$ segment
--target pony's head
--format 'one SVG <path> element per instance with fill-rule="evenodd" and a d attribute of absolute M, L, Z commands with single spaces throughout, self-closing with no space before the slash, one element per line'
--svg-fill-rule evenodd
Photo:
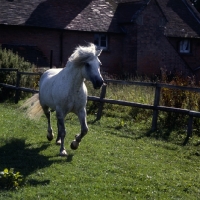
<path fill-rule="evenodd" d="M 95 45 L 91 43 L 87 46 L 79 46 L 75 49 L 74 53 L 70 56 L 69 61 L 73 63 L 75 66 L 79 67 L 82 73 L 82 76 L 86 79 L 92 82 L 93 86 L 95 89 L 99 89 L 103 84 L 103 79 L 100 72 L 100 67 L 101 63 L 99 59 L 98 60 L 98 56 L 100 56 L 102 50 L 97 50 Z"/>

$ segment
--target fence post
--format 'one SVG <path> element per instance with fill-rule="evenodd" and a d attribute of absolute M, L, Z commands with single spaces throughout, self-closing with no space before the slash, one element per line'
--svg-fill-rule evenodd
<path fill-rule="evenodd" d="M 99 108 L 98 109 L 97 116 L 96 120 L 100 120 L 102 115 L 102 113 L 104 102 L 102 101 L 105 97 L 106 93 L 106 89 L 107 85 L 105 84 L 104 83 L 101 90 L 100 99 Z"/>
<path fill-rule="evenodd" d="M 157 83 L 156 86 L 154 100 L 154 106 L 153 113 L 152 122 L 152 126 L 151 130 L 153 131 L 157 130 L 157 124 L 158 112 L 159 112 L 156 108 L 158 105 L 159 107 L 160 95 L 161 88 Z"/>
<path fill-rule="evenodd" d="M 19 87 L 20 83 L 21 76 L 20 72 L 17 71 L 17 76 L 16 85 L 15 98 L 15 103 L 17 104 L 19 99 L 20 93 L 20 91 L 18 87 Z"/>
<path fill-rule="evenodd" d="M 53 50 L 51 50 L 50 53 L 50 70 L 52 68 L 53 62 Z"/>
<path fill-rule="evenodd" d="M 192 130 L 193 120 L 193 116 L 190 111 L 189 114 L 188 124 L 187 131 L 187 138 L 191 137 L 192 135 Z"/>

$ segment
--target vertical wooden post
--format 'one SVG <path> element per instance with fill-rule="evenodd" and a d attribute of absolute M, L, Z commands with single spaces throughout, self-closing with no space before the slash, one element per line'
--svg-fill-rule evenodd
<path fill-rule="evenodd" d="M 193 122 L 193 118 L 192 114 L 189 113 L 188 125 L 187 130 L 187 138 L 192 137 L 192 128 Z"/>
<path fill-rule="evenodd" d="M 15 103 L 17 104 L 19 99 L 20 93 L 19 87 L 20 83 L 21 76 L 20 72 L 17 71 L 17 76 L 16 85 L 15 98 Z"/>
<path fill-rule="evenodd" d="M 51 50 L 50 53 L 50 68 L 51 70 L 53 63 L 52 65 L 53 61 L 53 50 Z"/>
<path fill-rule="evenodd" d="M 60 65 L 62 68 L 63 60 L 63 32 L 61 32 L 60 37 Z"/>
<path fill-rule="evenodd" d="M 153 115 L 152 122 L 152 126 L 151 130 L 153 131 L 157 130 L 157 126 L 158 112 L 159 112 L 156 108 L 158 105 L 159 107 L 160 95 L 161 87 L 157 86 L 159 85 L 157 83 L 156 86 L 154 100 L 154 104 Z"/>
<path fill-rule="evenodd" d="M 101 90 L 100 99 L 99 108 L 98 109 L 97 116 L 96 120 L 100 120 L 102 115 L 102 113 L 104 102 L 101 101 L 105 98 L 106 93 L 106 89 L 107 85 L 105 84 L 104 83 Z"/>

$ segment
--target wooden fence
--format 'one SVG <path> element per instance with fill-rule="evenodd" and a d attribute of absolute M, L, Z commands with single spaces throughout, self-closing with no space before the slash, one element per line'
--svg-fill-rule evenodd
<path fill-rule="evenodd" d="M 31 75 L 29 76 L 36 75 L 40 75 L 41 77 L 42 73 L 38 72 L 40 73 L 26 72 L 19 72 L 18 69 L 6 68 L 1 68 L 0 70 L 0 74 L 2 72 L 16 72 L 16 83 L 15 87 L 14 85 L 4 84 L 6 83 L 0 83 L 0 87 L 8 88 L 11 89 L 15 90 L 15 103 L 18 103 L 20 92 L 21 91 L 29 92 L 32 93 L 36 93 L 40 91 L 29 88 L 21 87 L 20 86 L 21 75 Z"/>
<path fill-rule="evenodd" d="M 104 103 L 114 104 L 126 106 L 135 107 L 146 109 L 150 109 L 153 110 L 152 123 L 151 131 L 155 131 L 157 128 L 157 124 L 159 111 L 171 112 L 183 114 L 188 116 L 187 134 L 187 138 L 191 137 L 192 133 L 193 117 L 197 117 L 200 118 L 200 112 L 198 112 L 191 110 L 172 107 L 161 106 L 159 105 L 161 92 L 161 88 L 164 88 L 177 89 L 185 91 L 185 90 L 189 91 L 198 92 L 200 93 L 200 88 L 194 87 L 190 87 L 178 86 L 166 84 L 159 83 L 145 82 L 128 81 L 116 80 L 112 80 L 106 79 L 104 84 L 101 89 L 100 97 L 94 96 L 88 96 L 88 100 L 90 101 L 94 101 L 99 102 L 99 106 L 96 120 L 100 120 L 102 115 L 103 107 Z M 154 101 L 153 105 L 137 103 L 133 102 L 125 101 L 120 100 L 106 99 L 106 92 L 107 84 L 109 84 L 110 83 L 117 84 L 130 85 L 134 85 L 151 87 L 155 87 Z M 15 86 L 6 84 L 4 83 L 0 83 L 0 87 L 3 87 L 15 90 L 16 91 L 15 96 L 15 103 L 18 103 L 19 95 L 19 91 L 23 91 L 33 93 L 37 93 L 40 91 L 32 89 L 23 87 L 20 87 L 20 83 L 21 75 L 40 75 L 43 73 L 34 73 L 20 72 L 16 69 L 0 69 L 0 73 L 2 71 L 12 71 L 16 72 L 16 84 Z"/>

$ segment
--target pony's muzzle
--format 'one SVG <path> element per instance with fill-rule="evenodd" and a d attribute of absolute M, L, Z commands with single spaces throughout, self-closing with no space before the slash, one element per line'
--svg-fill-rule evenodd
<path fill-rule="evenodd" d="M 98 79 L 94 81 L 93 84 L 94 89 L 100 89 L 104 82 L 103 79 Z"/>

